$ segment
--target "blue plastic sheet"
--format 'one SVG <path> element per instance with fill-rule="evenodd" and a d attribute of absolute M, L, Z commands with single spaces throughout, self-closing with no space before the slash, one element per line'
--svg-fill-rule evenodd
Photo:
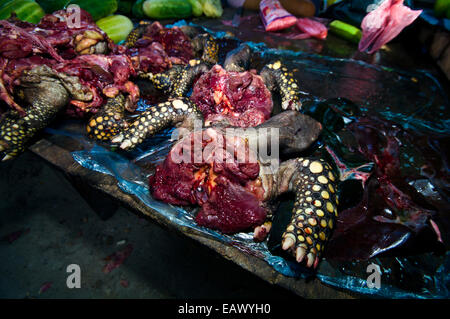
<path fill-rule="evenodd" d="M 173 142 L 169 140 L 171 130 L 166 130 L 151 139 L 134 151 L 128 154 L 112 151 L 96 145 L 90 149 L 74 152 L 72 157 L 83 167 L 115 177 L 120 188 L 125 192 L 134 195 L 170 222 L 182 226 L 263 259 L 277 271 L 286 276 L 302 278 L 317 276 L 324 284 L 343 289 L 376 297 L 399 298 L 448 298 L 450 286 L 449 268 L 450 264 L 449 253 L 439 256 L 429 253 L 404 257 L 383 257 L 378 251 L 368 260 L 345 262 L 323 260 L 316 273 L 279 254 L 265 242 L 259 243 L 253 242 L 253 233 L 241 233 L 233 235 L 226 235 L 196 225 L 194 218 L 196 211 L 163 203 L 155 200 L 150 195 L 147 183 L 151 169 L 142 169 L 148 164 L 154 165 L 160 163 L 166 156 Z M 334 98 L 345 98 L 358 105 L 360 112 L 376 112 L 377 116 L 394 122 L 405 129 L 411 129 L 439 134 L 450 134 L 450 128 L 447 110 L 448 98 L 434 77 L 425 72 L 407 72 L 369 64 L 349 59 L 341 59 L 284 50 L 269 49 L 263 43 L 248 43 L 259 57 L 261 63 L 266 63 L 272 59 L 282 56 L 288 65 L 299 70 L 296 74 L 303 91 L 304 111 L 312 113 L 323 103 Z M 382 285 L 379 289 L 367 287 L 367 266 L 372 263 L 379 265 L 381 270 Z M 342 117 L 344 124 L 354 121 L 355 116 L 350 113 Z M 209 31 L 217 38 L 226 38 L 226 33 Z M 336 136 L 331 134 L 328 140 L 331 144 Z M 365 163 L 370 170 L 374 163 Z M 145 104 L 140 104 L 140 109 L 145 109 Z M 290 210 L 285 209 L 285 214 L 290 214 Z M 182 21 L 175 25 L 186 24 Z M 428 184 L 421 185 L 426 188 Z"/>

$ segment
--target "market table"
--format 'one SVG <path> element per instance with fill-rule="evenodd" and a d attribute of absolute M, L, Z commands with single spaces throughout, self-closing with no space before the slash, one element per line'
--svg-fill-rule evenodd
<path fill-rule="evenodd" d="M 119 188 L 116 179 L 112 176 L 92 171 L 79 165 L 72 156 L 71 152 L 89 147 L 86 142 L 63 134 L 51 134 L 45 133 L 42 139 L 31 146 L 30 150 L 62 171 L 95 211 L 103 218 L 107 218 L 113 214 L 118 205 L 122 205 L 157 222 L 163 226 L 178 232 L 210 248 L 226 258 L 268 282 L 285 288 L 300 296 L 308 298 L 353 298 L 362 296 L 355 293 L 338 289 L 324 284 L 316 278 L 306 280 L 284 276 L 275 270 L 263 260 L 245 252 L 241 249 L 224 244 L 214 239 L 206 237 L 195 230 L 178 225 L 171 222 L 147 206 L 136 197 L 126 193 Z M 223 18 L 215 20 L 198 18 L 193 20 L 194 23 L 204 26 L 214 31 L 225 31 L 241 40 L 264 43 L 270 48 L 290 50 L 337 58 L 350 58 L 374 64 L 405 69 L 413 67 L 419 69 L 428 69 L 442 79 L 445 78 L 429 60 L 423 59 L 419 49 L 411 50 L 416 44 L 397 41 L 387 46 L 377 53 L 371 56 L 357 52 L 357 45 L 349 43 L 330 34 L 326 41 L 313 39 L 301 40 L 291 40 L 279 35 L 269 35 L 261 30 L 254 30 L 242 27 L 238 28 L 229 25 L 235 11 L 226 8 Z M 81 133 L 84 129 L 81 123 L 70 121 L 66 123 L 58 123 L 58 129 Z M 253 22 L 259 18 L 254 12 L 244 16 L 242 23 Z M 447 85 L 444 80 L 442 85 Z"/>

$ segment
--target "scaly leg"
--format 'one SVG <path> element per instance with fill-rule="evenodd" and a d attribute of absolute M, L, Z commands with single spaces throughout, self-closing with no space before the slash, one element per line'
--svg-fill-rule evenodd
<path fill-rule="evenodd" d="M 91 118 L 86 128 L 89 137 L 98 140 L 107 141 L 119 134 L 122 129 L 126 126 L 126 122 L 124 121 L 125 111 L 125 97 L 121 94 L 116 97 L 108 99 L 108 100 L 104 107 Z"/>
<path fill-rule="evenodd" d="M 138 75 L 142 78 L 150 80 L 156 89 L 160 90 L 171 98 L 186 96 L 192 86 L 195 79 L 200 75 L 208 71 L 210 66 L 198 59 L 189 60 L 189 64 L 185 66 L 178 65 L 163 73 L 156 74 L 150 73 L 141 73 Z"/>
<path fill-rule="evenodd" d="M 193 38 L 192 43 L 193 47 L 196 52 L 203 52 L 200 59 L 205 62 L 213 65 L 218 63 L 219 45 L 211 35 L 207 33 L 202 33 L 204 34 L 200 34 Z"/>
<path fill-rule="evenodd" d="M 299 86 L 297 81 L 294 77 L 292 72 L 285 66 L 279 60 L 271 64 L 267 64 L 261 71 L 260 74 L 269 90 L 271 91 L 273 90 L 278 91 L 281 97 L 281 103 L 283 110 L 290 109 L 300 111 L 302 103 L 301 104 L 299 93 L 298 94 Z"/>
<path fill-rule="evenodd" d="M 186 95 L 192 86 L 194 81 L 197 77 L 203 73 L 207 72 L 209 70 L 209 66 L 198 59 L 190 60 L 188 65 L 180 72 L 176 73 L 173 82 L 173 87 L 170 96 L 172 98 L 178 97 L 182 97 Z"/>
<path fill-rule="evenodd" d="M 155 106 L 151 107 L 147 110 L 141 113 L 138 117 L 134 118 L 134 122 L 129 125 L 121 134 L 112 139 L 112 143 L 121 143 L 119 148 L 126 149 L 132 149 L 142 142 L 147 138 L 152 136 L 166 127 L 180 123 L 187 126 L 191 126 L 193 120 L 202 120 L 203 117 L 201 112 L 197 108 L 194 103 L 187 98 L 180 97 L 175 99 L 170 99 L 166 102 L 161 103 Z"/>
<path fill-rule="evenodd" d="M 337 178 L 334 174 L 330 165 L 321 159 L 300 158 L 288 161 L 282 164 L 279 171 L 279 191 L 291 191 L 295 192 L 296 196 L 291 220 L 284 233 L 282 238 L 282 249 L 290 251 L 299 263 L 305 259 L 307 266 L 316 268 L 319 262 L 322 253 L 334 227 L 334 221 L 338 214 L 337 209 L 338 202 L 337 189 Z"/>
<path fill-rule="evenodd" d="M 148 21 L 140 21 L 138 26 L 130 32 L 125 41 L 124 45 L 129 48 L 133 47 L 136 43 L 142 36 L 144 32 L 146 27 L 152 23 Z"/>
<path fill-rule="evenodd" d="M 36 133 L 47 126 L 52 121 L 59 110 L 51 105 L 38 101 L 31 107 L 26 110 L 26 116 L 22 117 L 15 111 L 10 111 L 6 113 L 0 122 L 0 156 L 4 162 L 22 153 L 25 149 L 28 143 Z"/>
<path fill-rule="evenodd" d="M 22 116 L 15 110 L 11 110 L 4 114 L 0 121 L 0 155 L 2 160 L 8 160 L 22 153 L 31 139 L 35 136 L 35 134 L 48 125 L 55 117 L 58 112 L 66 106 L 69 100 L 69 91 L 65 88 L 73 84 L 58 78 L 59 74 L 50 72 L 48 67 L 44 66 L 39 66 L 29 71 L 25 71 L 20 79 L 21 83 L 15 90 L 16 95 L 25 103 L 30 106 L 25 109 L 26 114 Z M 70 81 L 71 77 L 66 77 L 66 80 Z"/>
<path fill-rule="evenodd" d="M 157 90 L 159 90 L 163 92 L 163 94 L 170 94 L 171 91 L 172 93 L 173 87 L 173 83 L 171 78 L 168 72 L 164 72 L 166 73 L 156 73 L 158 74 L 150 73 L 139 73 L 138 75 L 140 78 L 149 80 Z"/>

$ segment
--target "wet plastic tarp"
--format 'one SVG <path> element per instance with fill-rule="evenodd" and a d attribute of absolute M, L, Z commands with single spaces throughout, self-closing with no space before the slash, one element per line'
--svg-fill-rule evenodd
<path fill-rule="evenodd" d="M 281 58 L 294 71 L 302 89 L 303 111 L 319 120 L 325 127 L 323 137 L 307 152 L 327 156 L 341 173 L 340 212 L 336 230 L 316 273 L 297 263 L 280 249 L 281 234 L 290 216 L 292 201 L 288 199 L 280 203 L 269 240 L 262 243 L 254 243 L 251 232 L 228 235 L 197 226 L 194 220 L 196 209 L 177 207 L 153 200 L 149 192 L 147 182 L 155 166 L 163 160 L 172 145 L 170 129 L 160 133 L 131 153 L 125 153 L 98 146 L 73 153 L 73 158 L 83 167 L 114 176 L 123 191 L 134 195 L 169 221 L 238 248 L 265 261 L 284 276 L 301 277 L 317 276 L 324 283 L 335 287 L 378 297 L 403 298 L 448 298 L 450 286 L 449 274 L 450 262 L 448 251 L 449 203 L 448 147 L 450 134 L 448 98 L 437 80 L 425 71 L 405 72 L 350 59 L 342 59 L 284 50 L 268 49 L 264 43 L 249 43 L 255 54 L 254 68 L 259 68 L 276 58 Z M 380 271 L 381 285 L 370 289 L 367 282 L 372 264 Z M 223 33 L 214 33 L 229 50 L 240 43 Z M 143 110 L 147 105 L 142 101 L 138 109 Z"/>

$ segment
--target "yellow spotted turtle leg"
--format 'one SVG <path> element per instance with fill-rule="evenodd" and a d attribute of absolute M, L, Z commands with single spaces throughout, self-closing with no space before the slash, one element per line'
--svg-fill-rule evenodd
<path fill-rule="evenodd" d="M 109 98 L 107 102 L 102 109 L 98 112 L 90 119 L 86 128 L 89 137 L 94 139 L 103 141 L 107 141 L 122 131 L 123 128 L 126 124 L 124 120 L 125 108 L 125 97 L 121 94 L 113 98 Z"/>
<path fill-rule="evenodd" d="M 202 52 L 201 60 L 207 63 L 213 64 L 217 64 L 219 59 L 219 46 L 213 37 L 213 36 L 207 33 L 203 33 L 196 36 L 192 41 L 193 46 L 195 51 Z"/>
<path fill-rule="evenodd" d="M 173 86 L 172 80 L 169 74 L 167 73 L 156 73 L 158 74 L 150 73 L 139 73 L 138 76 L 143 79 L 146 79 L 152 82 L 153 86 L 157 89 L 163 92 L 163 94 L 169 94 L 172 90 L 172 84 Z"/>
<path fill-rule="evenodd" d="M 192 126 L 194 120 L 198 120 L 202 121 L 203 117 L 201 113 L 193 102 L 189 98 L 183 97 L 172 99 L 151 107 L 142 113 L 137 117 L 132 119 L 134 120 L 124 131 L 114 138 L 112 140 L 113 143 L 120 143 L 120 148 L 127 150 L 135 148 L 139 144 L 143 142 L 147 138 L 152 136 L 163 129 L 172 125 L 179 124 Z"/>
<path fill-rule="evenodd" d="M 197 77 L 203 73 L 207 72 L 210 69 L 209 65 L 197 59 L 189 60 L 189 64 L 178 72 L 174 73 L 172 81 L 172 90 L 169 96 L 170 98 L 181 97 L 186 96 L 192 86 L 194 81 Z"/>
<path fill-rule="evenodd" d="M 322 159 L 300 158 L 290 161 L 288 165 L 292 165 L 296 168 L 289 181 L 283 181 L 282 183 L 288 182 L 288 189 L 296 193 L 295 201 L 291 220 L 282 237 L 282 249 L 291 252 L 298 262 L 305 260 L 308 267 L 314 266 L 316 268 L 326 244 L 330 237 L 337 214 L 338 197 L 337 194 L 337 178 L 334 174 L 330 165 Z"/>
<path fill-rule="evenodd" d="M 152 22 L 146 21 L 140 21 L 137 27 L 130 32 L 125 41 L 124 45 L 127 47 L 134 47 L 134 46 L 136 43 L 142 36 L 145 30 L 146 26 L 150 24 Z"/>
<path fill-rule="evenodd" d="M 299 111 L 302 104 L 300 100 L 299 90 L 299 86 L 297 81 L 294 77 L 293 73 L 284 65 L 279 61 L 275 62 L 267 65 L 262 69 L 260 73 L 266 85 L 270 91 L 276 91 L 280 93 L 281 99 L 281 103 L 283 110 L 290 109 Z"/>
<path fill-rule="evenodd" d="M 11 159 L 24 151 L 28 143 L 35 135 L 38 132 L 47 126 L 55 117 L 61 108 L 41 100 L 36 100 L 26 111 L 26 116 L 21 117 L 17 111 L 12 110 L 4 114 L 0 122 L 0 158 L 4 161 Z"/>

